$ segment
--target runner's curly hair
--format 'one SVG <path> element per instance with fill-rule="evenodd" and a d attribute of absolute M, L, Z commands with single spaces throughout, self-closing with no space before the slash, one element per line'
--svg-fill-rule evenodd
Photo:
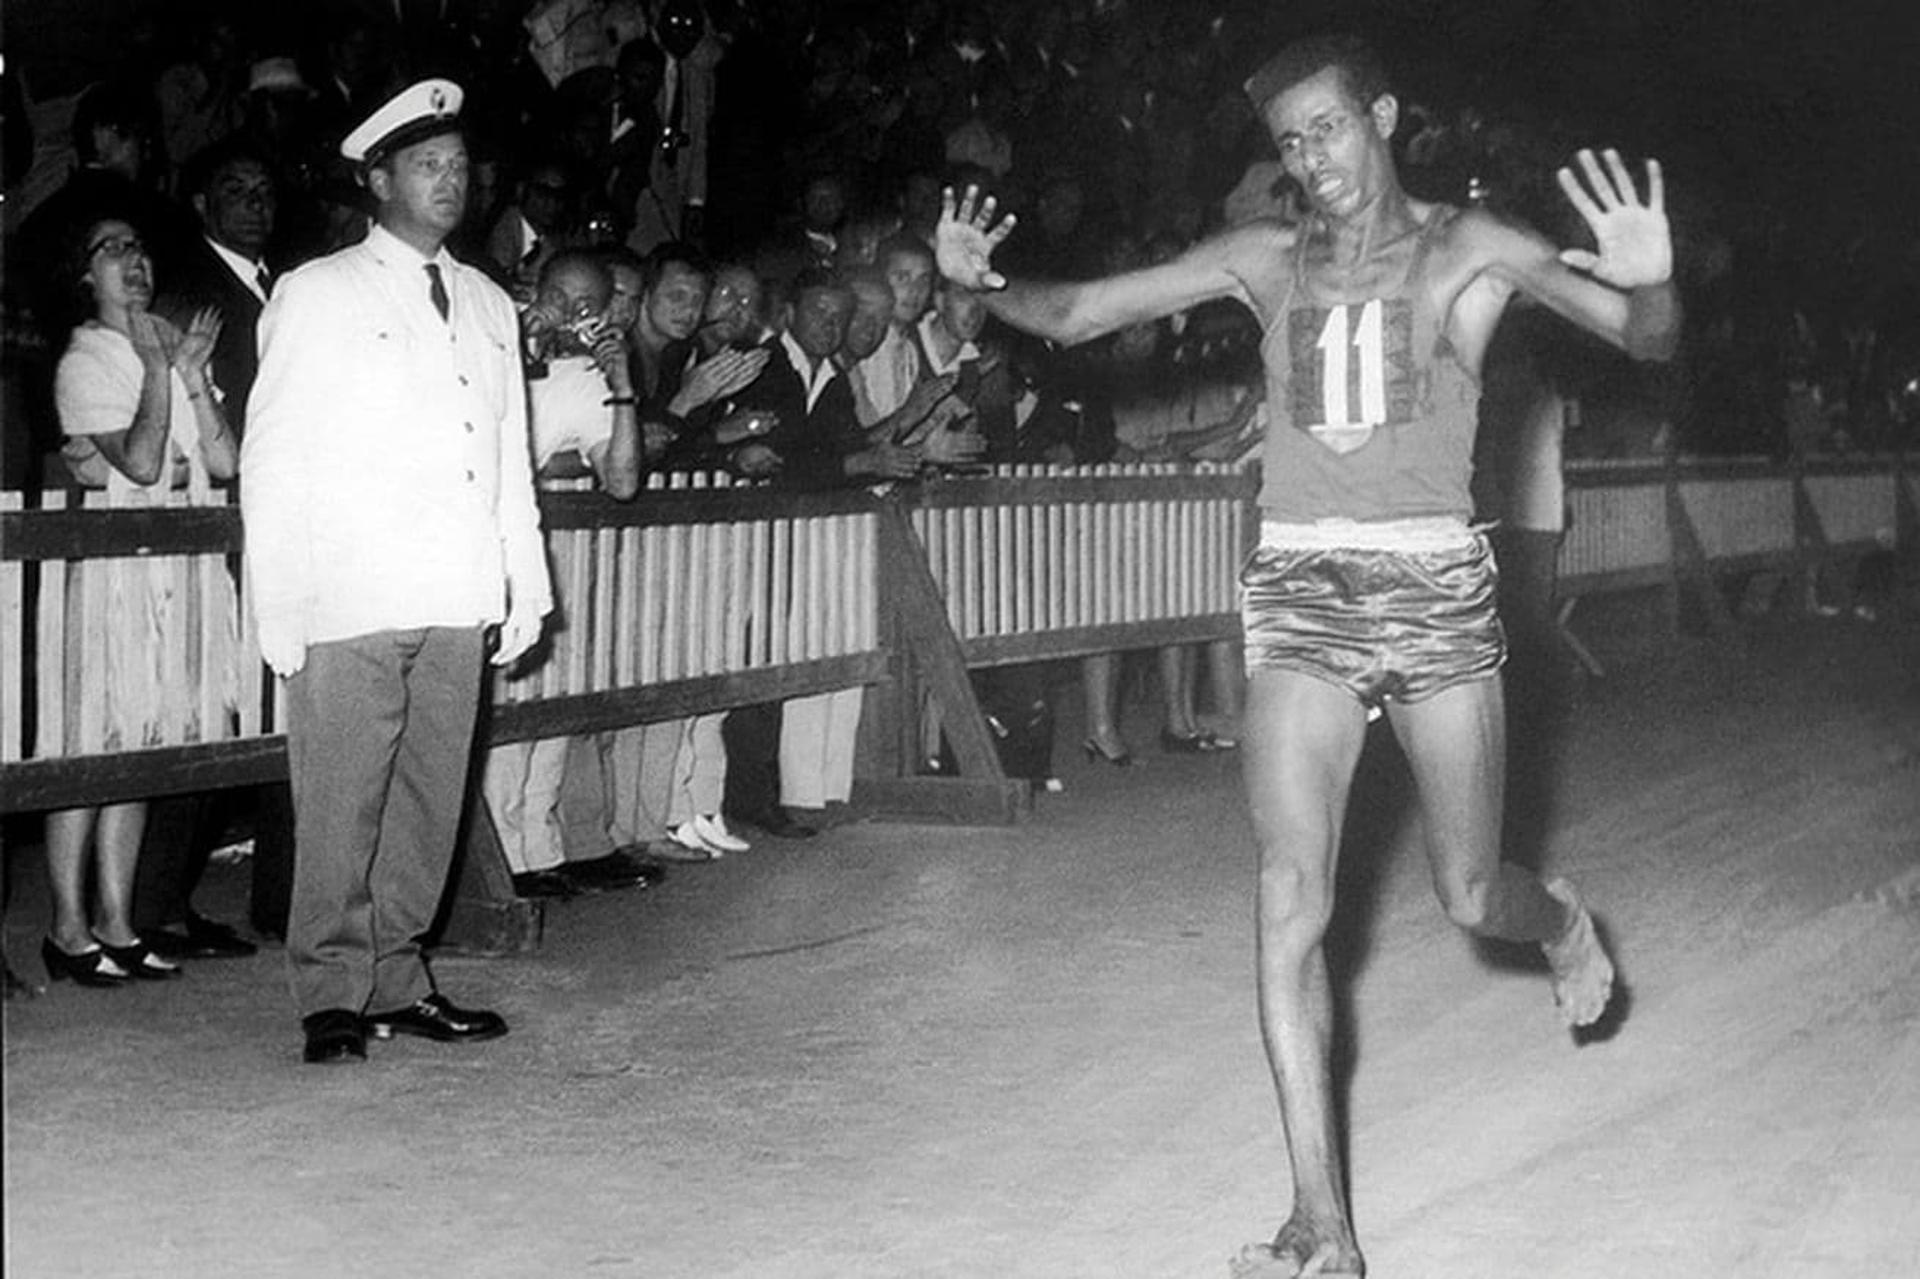
<path fill-rule="evenodd" d="M 1248 78 L 1243 88 L 1257 112 L 1263 111 L 1273 98 L 1330 66 L 1338 69 L 1352 99 L 1364 108 L 1392 90 L 1391 81 L 1378 54 L 1366 40 L 1354 34 L 1329 34 L 1306 37 L 1290 43 Z"/>

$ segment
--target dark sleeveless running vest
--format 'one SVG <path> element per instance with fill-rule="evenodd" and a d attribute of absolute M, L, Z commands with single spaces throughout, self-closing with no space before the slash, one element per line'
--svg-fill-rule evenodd
<path fill-rule="evenodd" d="M 1469 484 L 1480 393 L 1478 381 L 1461 364 L 1442 333 L 1445 318 L 1429 304 L 1423 284 L 1431 243 L 1455 211 L 1440 205 L 1422 227 L 1400 287 L 1378 298 L 1331 303 L 1318 300 L 1304 270 L 1304 245 L 1293 253 L 1292 278 L 1285 302 L 1267 329 L 1261 348 L 1267 371 L 1270 426 L 1266 436 L 1261 504 L 1268 518 L 1292 523 L 1337 518 L 1371 521 L 1440 516 L 1471 518 Z"/>

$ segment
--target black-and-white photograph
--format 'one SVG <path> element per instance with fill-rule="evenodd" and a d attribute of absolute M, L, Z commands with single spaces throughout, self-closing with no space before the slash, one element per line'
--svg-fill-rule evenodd
<path fill-rule="evenodd" d="M 0 11 L 0 853 L 4 876 L 4 1257 L 17 1279 L 1572 1279 L 1920 1276 L 1920 123 L 1920 13 L 1873 0 L 222 0 L 9 0 Z"/>

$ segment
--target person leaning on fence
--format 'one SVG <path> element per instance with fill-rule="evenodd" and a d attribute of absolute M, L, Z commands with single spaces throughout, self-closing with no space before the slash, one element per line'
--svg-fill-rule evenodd
<path fill-rule="evenodd" d="M 685 412 L 674 415 L 674 435 L 656 466 L 663 471 L 717 471 L 730 469 L 733 449 L 770 433 L 775 425 L 771 414 L 743 407 L 744 398 L 764 372 L 778 337 L 767 328 L 763 316 L 765 297 L 762 281 L 752 268 L 739 262 L 713 266 L 703 312 L 691 341 L 685 344 L 682 366 L 672 384 L 698 393 L 687 398 Z"/>
<path fill-rule="evenodd" d="M 612 850 L 605 857 L 694 863 L 748 848 L 726 826 L 721 810 L 728 761 L 717 716 L 697 716 L 633 725 L 598 735 L 569 756 L 565 826 L 582 841 Z M 688 244 L 672 243 L 658 247 L 642 262 L 632 303 L 619 306 L 633 363 L 632 381 L 646 456 L 657 465 L 674 455 L 675 445 L 706 431 L 697 423 L 758 376 L 769 358 L 764 351 L 721 348 L 705 355 L 695 338 L 705 316 L 713 271 L 705 256 Z M 625 250 L 610 254 L 616 273 L 633 260 Z"/>
<path fill-rule="evenodd" d="M 1644 199 L 1619 154 L 1583 152 L 1559 182 L 1595 238 L 1597 250 L 1565 249 L 1485 211 L 1415 201 L 1400 186 L 1390 143 L 1400 111 L 1377 57 L 1353 37 L 1322 37 L 1291 44 L 1247 81 L 1246 90 L 1308 206 L 1299 226 L 1258 222 L 1228 230 L 1167 262 L 1081 285 L 1010 282 L 991 266 L 991 252 L 1012 229 L 972 192 L 947 198 L 938 233 L 942 272 L 989 294 L 989 308 L 1009 324 L 1070 343 L 1226 296 L 1247 302 L 1262 322 L 1269 406 L 1262 543 L 1241 574 L 1251 684 L 1243 760 L 1260 856 L 1257 919 L 1261 1021 L 1291 1157 L 1292 1210 L 1272 1241 L 1248 1247 L 1234 1265 L 1237 1276 L 1363 1275 L 1343 1170 L 1330 1064 L 1332 1002 L 1324 946 L 1347 795 L 1372 709 L 1389 715 L 1416 779 L 1435 887 L 1453 921 L 1473 934 L 1541 945 L 1562 1016 L 1575 1027 L 1601 1018 L 1612 990 L 1612 968 L 1589 914 L 1568 886 L 1501 859 L 1500 801 L 1505 752 L 1493 565 L 1485 536 L 1471 529 L 1468 486 L 1481 357 L 1505 303 L 1521 291 L 1640 359 L 1670 359 L 1680 326 L 1660 168 L 1649 161 Z"/>
<path fill-rule="evenodd" d="M 984 334 L 987 312 L 977 293 L 941 278 L 933 288 L 933 305 L 915 326 L 915 336 L 927 382 L 951 378 L 958 415 L 954 422 L 912 433 L 908 440 L 934 448 L 944 444 L 935 435 L 949 427 L 975 434 L 979 447 L 966 450 L 976 457 L 983 453 L 1003 455 L 1011 451 L 1014 434 L 1014 385 L 1005 344 Z"/>
<path fill-rule="evenodd" d="M 444 250 L 465 209 L 469 171 L 459 115 L 463 91 L 449 80 L 422 80 L 401 92 L 345 137 L 340 153 L 359 168 L 377 211 L 366 240 L 299 268 L 278 284 L 261 320 L 261 356 L 240 469 L 247 575 L 263 659 L 286 683 L 287 732 L 296 821 L 296 867 L 287 951 L 310 1063 L 363 1059 L 366 1038 L 404 1033 L 442 1041 L 492 1039 L 508 1029 L 497 1013 L 458 1008 L 438 992 L 421 948 L 448 879 L 462 809 L 486 651 L 495 626 L 494 663 L 509 665 L 539 640 L 552 599 L 532 480 L 517 318 L 510 298 L 491 280 Z"/>
<path fill-rule="evenodd" d="M 154 267 L 138 228 L 121 216 L 83 218 L 70 232 L 66 270 L 90 317 L 74 329 L 55 373 L 55 401 L 66 442 L 62 457 L 80 485 L 106 490 L 110 505 L 143 505 L 142 495 L 184 489 L 190 502 L 211 500 L 210 481 L 236 473 L 236 442 L 210 385 L 207 366 L 221 330 L 218 314 L 209 308 L 194 313 L 184 330 L 153 314 Z M 72 633 L 106 636 L 103 668 L 81 673 L 87 702 L 77 709 L 82 732 L 99 740 L 73 743 L 86 750 L 128 750 L 217 736 L 215 726 L 200 723 L 200 699 L 167 670 L 165 637 L 189 623 L 192 590 L 165 556 L 81 562 L 68 586 Z M 47 816 L 46 845 L 55 920 L 41 951 L 50 978 L 96 987 L 177 976 L 182 969 L 151 951 L 131 924 L 133 887 L 148 805 L 135 801 L 55 811 Z M 212 595 L 197 601 L 213 657 L 202 677 L 214 681 L 229 714 L 237 705 L 236 602 L 225 572 L 210 578 Z M 104 601 L 108 616 L 88 615 L 92 600 Z"/>
<path fill-rule="evenodd" d="M 593 251 L 572 248 L 548 257 L 537 279 L 533 303 L 523 317 L 523 352 L 527 361 L 528 409 L 534 464 L 539 480 L 564 485 L 583 479 L 619 501 L 630 501 L 640 488 L 642 457 L 637 398 L 631 377 L 626 333 L 607 320 L 613 289 L 610 269 Z M 622 852 L 569 860 L 560 803 L 571 738 L 563 736 L 493 745 L 485 754 L 482 790 L 518 897 L 554 898 L 607 889 L 651 887 L 662 873 Z M 543 662 L 523 662 L 509 671 L 509 680 L 536 676 Z"/>

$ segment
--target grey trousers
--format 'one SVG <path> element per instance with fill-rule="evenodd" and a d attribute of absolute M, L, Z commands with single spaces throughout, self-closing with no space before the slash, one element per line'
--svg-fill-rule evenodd
<path fill-rule="evenodd" d="M 434 990 L 418 940 L 432 924 L 447 882 L 467 785 L 483 662 L 482 631 L 476 627 L 389 631 L 310 646 L 304 667 L 286 682 L 289 760 L 295 815 L 295 863 L 287 946 L 295 1002 L 302 1016 L 329 1009 L 383 1013 L 410 1005 Z"/>

